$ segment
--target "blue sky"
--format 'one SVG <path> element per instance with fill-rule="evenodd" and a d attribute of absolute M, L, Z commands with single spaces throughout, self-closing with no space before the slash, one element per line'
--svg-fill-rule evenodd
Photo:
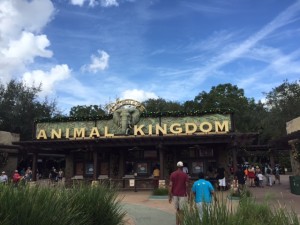
<path fill-rule="evenodd" d="M 193 99 L 201 91 L 210 91 L 211 87 L 225 83 L 231 83 L 245 90 L 246 97 L 264 100 L 263 92 L 268 92 L 280 84 L 286 79 L 293 82 L 300 78 L 300 1 L 291 0 L 138 0 L 0 0 L 0 82 L 6 82 L 13 78 L 21 80 L 30 86 L 42 83 L 41 97 L 47 96 L 56 99 L 59 108 L 67 114 L 72 106 L 98 104 L 104 105 L 117 99 L 131 98 L 139 101 L 161 97 L 167 100 L 182 102 Z"/>

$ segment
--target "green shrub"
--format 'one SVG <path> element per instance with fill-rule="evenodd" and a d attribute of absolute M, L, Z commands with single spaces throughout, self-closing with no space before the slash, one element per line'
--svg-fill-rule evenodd
<path fill-rule="evenodd" d="M 153 195 L 164 196 L 164 195 L 168 195 L 168 189 L 166 188 L 158 188 L 153 190 Z"/>
<path fill-rule="evenodd" d="M 231 212 L 226 203 L 221 201 L 213 204 L 212 207 L 205 207 L 202 221 L 200 221 L 198 212 L 196 208 L 192 202 L 189 202 L 189 204 L 184 210 L 184 219 L 183 224 L 186 225 L 228 225 L 270 225 L 299 225 L 299 220 L 296 213 L 293 212 L 284 207 L 272 207 L 268 202 L 260 203 L 255 202 L 255 200 L 251 198 L 241 197 L 240 203 L 235 212 Z"/>
<path fill-rule="evenodd" d="M 120 200 L 117 200 L 117 194 L 115 191 L 102 186 L 96 187 L 84 186 L 72 189 L 39 187 L 20 187 L 16 188 L 8 185 L 1 187 L 0 198 L 0 225 L 32 225 L 36 224 L 41 225 L 110 225 L 122 225 L 125 214 L 121 208 Z"/>

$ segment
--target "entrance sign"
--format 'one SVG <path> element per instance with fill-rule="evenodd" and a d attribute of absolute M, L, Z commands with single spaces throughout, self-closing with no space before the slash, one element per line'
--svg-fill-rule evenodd
<path fill-rule="evenodd" d="M 94 119 L 90 118 L 86 121 L 79 121 L 69 120 L 54 122 L 49 121 L 45 122 L 39 122 L 35 123 L 35 136 L 37 140 L 68 139 L 83 139 L 106 138 L 114 138 L 122 136 L 145 136 L 182 135 L 223 134 L 232 131 L 231 113 L 227 113 L 195 114 L 184 116 L 175 116 L 170 113 L 167 115 L 162 114 L 156 115 L 149 113 L 142 113 L 145 111 L 145 107 L 140 103 L 134 100 L 127 99 L 110 105 L 108 109 L 111 115 L 103 118 L 99 117 Z M 121 108 L 129 105 L 132 107 Z"/>
<path fill-rule="evenodd" d="M 141 112 L 145 111 L 146 110 L 144 106 L 139 102 L 135 100 L 130 99 L 127 99 L 123 100 L 119 100 L 115 103 L 113 103 L 109 104 L 106 108 L 107 108 L 109 114 L 113 113 L 114 112 L 118 109 L 124 106 L 131 105 L 129 106 L 133 106 Z"/>
<path fill-rule="evenodd" d="M 216 121 L 212 123 L 207 122 L 198 124 L 194 123 L 177 124 L 179 123 L 169 125 L 165 124 L 161 125 L 157 124 L 155 126 L 151 125 L 146 126 L 144 125 L 134 125 L 133 130 L 133 135 L 137 136 L 160 135 L 160 134 L 165 135 L 171 134 L 175 135 L 182 134 L 188 135 L 195 134 L 224 133 L 229 132 L 229 121 Z M 78 128 L 77 127 L 73 128 L 66 127 L 65 129 L 53 129 L 49 130 L 43 129 L 37 129 L 37 134 L 36 139 L 60 139 L 64 138 L 69 139 L 71 138 L 76 139 L 92 138 L 109 137 L 113 137 L 116 135 L 109 132 L 109 127 L 104 127 L 104 133 L 101 134 L 101 130 L 97 127 L 93 127 L 90 129 L 84 127 Z M 128 135 L 127 133 L 124 135 Z"/>

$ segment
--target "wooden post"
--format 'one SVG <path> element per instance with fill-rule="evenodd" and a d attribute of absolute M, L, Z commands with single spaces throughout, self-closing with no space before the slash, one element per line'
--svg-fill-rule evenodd
<path fill-rule="evenodd" d="M 37 180 L 37 162 L 38 154 L 35 150 L 33 153 L 32 169 L 32 180 L 35 181 Z"/>
<path fill-rule="evenodd" d="M 96 181 L 98 176 L 98 155 L 96 150 L 93 150 L 93 180 Z"/>
<path fill-rule="evenodd" d="M 164 155 L 163 155 L 164 153 L 162 145 L 159 145 L 159 154 L 160 170 L 160 175 L 159 179 L 164 179 Z"/>
<path fill-rule="evenodd" d="M 72 152 L 68 152 L 70 153 L 66 154 L 65 158 L 66 162 L 64 175 L 67 182 L 70 182 L 72 177 L 74 176 L 74 153 Z"/>
<path fill-rule="evenodd" d="M 232 150 L 233 163 L 232 167 L 233 165 L 233 172 L 235 173 L 237 170 L 237 147 L 234 147 Z"/>
<path fill-rule="evenodd" d="M 122 178 L 125 174 L 124 168 L 125 162 L 125 154 L 124 149 L 118 150 L 119 153 L 118 154 L 120 155 L 119 160 L 119 171 L 118 178 Z"/>

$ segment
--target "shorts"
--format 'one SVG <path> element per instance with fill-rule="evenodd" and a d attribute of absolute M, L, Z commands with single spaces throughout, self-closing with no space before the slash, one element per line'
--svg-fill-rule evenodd
<path fill-rule="evenodd" d="M 174 204 L 176 210 L 183 210 L 185 205 L 187 202 L 187 197 L 183 196 L 173 196 L 172 200 Z"/>
<path fill-rule="evenodd" d="M 204 213 L 205 212 L 207 212 L 209 216 L 212 209 L 211 210 L 211 205 L 213 204 L 209 203 L 199 202 L 200 203 L 196 203 L 196 206 L 198 210 L 200 220 L 202 221 Z"/>
<path fill-rule="evenodd" d="M 226 182 L 225 177 L 222 179 L 217 180 L 219 181 L 219 186 L 221 186 L 225 187 L 226 186 Z"/>

